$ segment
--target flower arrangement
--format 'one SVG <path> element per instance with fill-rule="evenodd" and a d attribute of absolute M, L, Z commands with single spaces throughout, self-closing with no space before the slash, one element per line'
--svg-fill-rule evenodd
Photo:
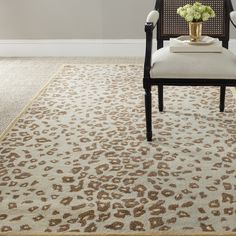
<path fill-rule="evenodd" d="M 214 18 L 215 17 L 215 13 L 213 9 L 209 6 L 206 6 L 200 3 L 200 2 L 196 2 L 192 5 L 190 4 L 186 4 L 185 6 L 177 8 L 177 14 L 178 14 L 182 17 L 188 22 L 199 22 L 206 21 L 210 18 Z"/>

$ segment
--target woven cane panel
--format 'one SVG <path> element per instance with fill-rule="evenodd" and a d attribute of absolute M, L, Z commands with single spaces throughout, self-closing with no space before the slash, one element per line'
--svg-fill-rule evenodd
<path fill-rule="evenodd" d="M 181 17 L 176 13 L 178 7 L 183 6 L 188 3 L 192 4 L 196 1 L 194 0 L 163 0 L 163 8 L 161 12 L 161 36 L 184 35 L 188 34 L 188 23 Z M 225 34 L 224 24 L 225 18 L 224 0 L 202 0 L 201 3 L 205 5 L 209 5 L 212 7 L 216 14 L 216 18 L 211 18 L 206 22 L 203 23 L 203 33 L 204 35 L 219 36 L 224 36 Z"/>

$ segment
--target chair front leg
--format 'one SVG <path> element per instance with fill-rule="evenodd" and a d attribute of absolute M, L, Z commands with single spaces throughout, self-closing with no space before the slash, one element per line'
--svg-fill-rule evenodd
<path fill-rule="evenodd" d="M 158 85 L 158 97 L 159 111 L 162 112 L 163 110 L 163 85 Z"/>
<path fill-rule="evenodd" d="M 229 43 L 229 41 L 227 40 L 223 40 L 222 42 L 222 46 L 227 49 L 228 49 Z"/>
<path fill-rule="evenodd" d="M 145 91 L 145 106 L 146 122 L 146 135 L 147 141 L 152 141 L 152 99 L 151 88 L 146 88 Z"/>
<path fill-rule="evenodd" d="M 225 104 L 225 98 L 226 86 L 221 86 L 220 89 L 220 112 L 224 112 Z"/>

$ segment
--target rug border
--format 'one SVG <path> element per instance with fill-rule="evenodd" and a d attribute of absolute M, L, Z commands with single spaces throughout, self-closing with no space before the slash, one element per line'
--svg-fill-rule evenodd
<path fill-rule="evenodd" d="M 7 126 L 2 132 L 0 135 L 0 143 L 5 138 L 8 133 L 15 125 L 21 117 L 33 103 L 35 100 L 36 99 L 47 89 L 49 85 L 53 80 L 66 65 L 67 64 L 62 64 L 49 78 L 49 79 L 39 90 L 30 100 L 17 115 Z"/>
<path fill-rule="evenodd" d="M 182 231 L 178 232 L 170 231 L 146 232 L 137 232 L 113 233 L 106 233 L 108 232 L 100 233 L 92 233 L 94 232 L 88 233 L 58 233 L 54 232 L 50 233 L 45 233 L 33 232 L 24 231 L 20 232 L 5 232 L 7 233 L 0 232 L 0 236 L 236 236 L 236 233 L 232 232 L 187 232 L 189 231 L 184 232 Z"/>

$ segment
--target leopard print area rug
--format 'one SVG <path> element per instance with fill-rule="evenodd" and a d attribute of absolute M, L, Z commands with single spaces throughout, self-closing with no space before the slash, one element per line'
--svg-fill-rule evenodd
<path fill-rule="evenodd" d="M 139 65 L 65 65 L 40 94 L 24 111 L 1 138 L 0 153 L 0 232 L 7 232 L 95 232 L 160 232 L 165 231 L 183 232 L 236 232 L 236 105 L 231 90 L 227 90 L 225 113 L 219 113 L 219 88 L 205 87 L 164 87 L 165 112 L 159 113 L 157 107 L 157 91 L 153 88 L 153 142 L 149 143 L 145 140 L 144 94 L 142 86 L 143 67 Z"/>

